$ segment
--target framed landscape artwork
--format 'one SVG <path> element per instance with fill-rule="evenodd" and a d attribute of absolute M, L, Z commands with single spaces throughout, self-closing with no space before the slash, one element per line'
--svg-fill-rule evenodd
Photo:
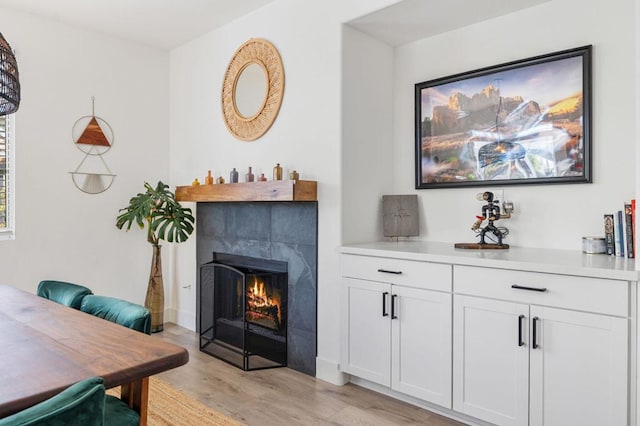
<path fill-rule="evenodd" d="M 591 46 L 585 46 L 415 84 L 415 127 L 416 189 L 517 184 L 566 183 L 591 183 Z"/>

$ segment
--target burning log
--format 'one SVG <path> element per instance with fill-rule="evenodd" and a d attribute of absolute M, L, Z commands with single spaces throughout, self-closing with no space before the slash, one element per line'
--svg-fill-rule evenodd
<path fill-rule="evenodd" d="M 248 289 L 246 297 L 247 303 L 246 320 L 253 323 L 275 330 L 279 330 L 281 326 L 280 313 L 280 303 L 279 298 L 272 298 L 266 291 L 264 283 L 256 280 L 251 288 Z"/>

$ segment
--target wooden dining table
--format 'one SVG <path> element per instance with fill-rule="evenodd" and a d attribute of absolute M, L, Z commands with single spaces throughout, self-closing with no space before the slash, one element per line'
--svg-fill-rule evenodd
<path fill-rule="evenodd" d="M 141 425 L 146 425 L 148 401 L 148 381 L 150 376 L 186 364 L 189 358 L 188 351 L 182 347 L 45 299 L 8 285 L 0 285 L 0 418 L 13 414 L 51 397 L 80 380 L 94 376 L 103 377 L 106 389 L 121 386 L 122 399 L 140 413 Z"/>

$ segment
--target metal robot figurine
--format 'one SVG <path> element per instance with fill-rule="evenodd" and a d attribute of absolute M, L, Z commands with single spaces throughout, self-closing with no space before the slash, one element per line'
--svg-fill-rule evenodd
<path fill-rule="evenodd" d="M 503 227 L 502 230 L 495 226 L 494 222 L 502 218 L 499 204 L 499 200 L 494 200 L 494 194 L 488 191 L 477 195 L 480 201 L 486 201 L 486 204 L 482 208 L 482 216 L 476 216 L 476 220 L 472 226 L 472 230 L 479 232 L 480 238 L 479 244 L 487 244 L 485 241 L 485 236 L 487 232 L 490 232 L 498 238 L 497 245 L 503 245 L 502 239 L 508 234 L 508 230 Z M 488 224 L 482 228 L 481 224 L 486 220 L 488 220 Z"/>

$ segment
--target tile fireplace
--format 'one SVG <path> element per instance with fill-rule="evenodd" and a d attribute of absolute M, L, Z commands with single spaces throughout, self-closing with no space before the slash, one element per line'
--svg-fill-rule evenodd
<path fill-rule="evenodd" d="M 196 231 L 197 261 L 200 268 L 197 290 L 197 326 L 204 339 L 200 343 L 211 351 L 235 351 L 233 364 L 245 368 L 243 343 L 251 345 L 251 353 L 260 352 L 259 356 L 247 355 L 248 369 L 278 366 L 284 363 L 290 368 L 315 376 L 317 291 L 317 202 L 308 201 L 274 202 L 198 202 Z M 280 316 L 276 319 L 273 303 L 257 302 L 265 298 L 280 299 L 278 311 Z M 219 289 L 215 287 L 222 279 L 216 275 L 228 275 L 230 284 Z M 243 257 L 258 261 L 258 267 L 239 260 Z M 232 265 L 214 266 L 218 260 L 231 261 Z M 223 324 L 214 335 L 211 329 L 215 323 Z M 213 345 L 207 342 L 222 336 L 223 341 Z M 280 275 L 266 279 L 264 274 L 274 272 Z M 214 314 L 213 309 L 219 302 L 221 313 Z M 239 346 L 242 354 L 239 362 L 237 351 Z M 250 305 L 254 303 L 263 307 L 255 309 Z M 245 327 L 249 330 L 249 337 L 245 337 Z M 226 297 L 232 301 L 221 302 Z M 285 341 L 284 346 L 275 343 Z M 271 356 L 274 352 L 281 355 Z"/>

